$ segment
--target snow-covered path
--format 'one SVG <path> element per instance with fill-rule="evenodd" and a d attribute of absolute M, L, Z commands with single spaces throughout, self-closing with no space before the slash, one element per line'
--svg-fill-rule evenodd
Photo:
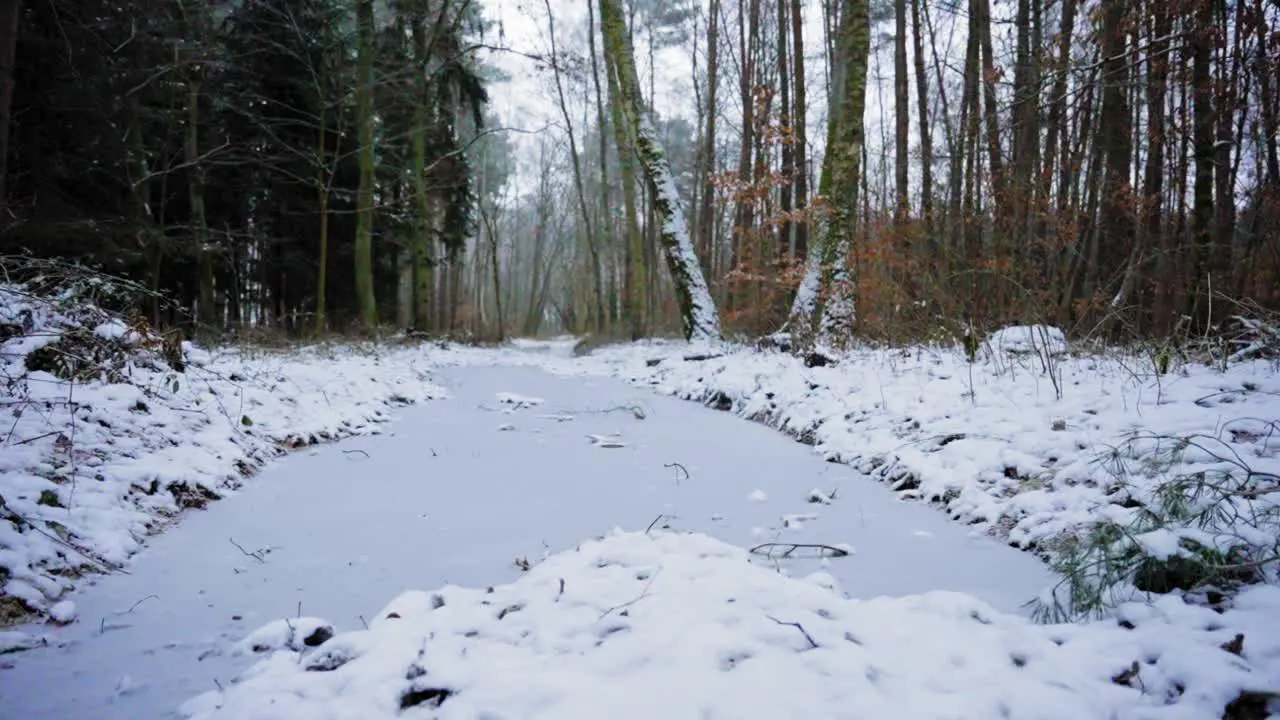
<path fill-rule="evenodd" d="M 227 653 L 234 642 L 269 620 L 303 613 L 355 628 L 401 590 L 452 583 L 480 586 L 512 581 L 519 573 L 514 561 L 564 549 L 616 527 L 641 531 L 662 513 L 674 529 L 698 530 L 743 547 L 770 541 L 852 545 L 853 555 L 829 560 L 826 568 L 853 597 L 906 594 L 936 589 L 968 592 L 1005 611 L 1016 611 L 1051 580 L 1048 571 L 1033 557 L 970 533 L 924 504 L 899 502 L 889 490 L 844 466 L 830 464 L 773 430 L 676 399 L 651 395 L 614 380 L 556 377 L 528 367 L 447 368 L 436 377 L 454 396 L 404 410 L 386 435 L 356 439 L 299 453 L 271 465 L 237 495 L 190 515 L 137 556 L 126 575 L 104 577 L 75 596 L 81 619 L 66 628 L 45 630 L 57 646 L 1 657 L 13 667 L 0 670 L 0 717 L 125 719 L 164 718 L 189 697 L 225 683 L 252 660 Z M 504 391 L 546 402 L 516 409 L 498 402 Z M 800 575 L 818 569 L 817 561 L 784 561 L 787 570 Z M 619 433 L 623 447 L 603 447 L 586 436 Z M 836 492 L 831 504 L 809 503 L 807 497 L 812 489 Z M 642 406 L 644 420 L 618 407 Z"/>

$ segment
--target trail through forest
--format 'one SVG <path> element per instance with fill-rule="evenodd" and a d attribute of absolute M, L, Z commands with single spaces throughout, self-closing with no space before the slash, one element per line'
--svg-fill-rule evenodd
<path fill-rule="evenodd" d="M 701 532 L 746 548 L 765 542 L 826 544 L 851 550 L 849 557 L 783 563 L 794 576 L 823 569 L 852 597 L 897 596 L 940 589 L 967 592 L 1004 611 L 1016 612 L 1051 580 L 1048 570 L 1035 558 L 974 534 L 924 504 L 899 502 L 891 491 L 845 466 L 826 463 L 805 447 L 770 429 L 678 399 L 652 395 L 611 379 L 558 378 L 535 368 L 500 366 L 443 369 L 434 379 L 449 389 L 452 397 L 405 409 L 385 434 L 304 450 L 273 464 L 237 495 L 185 516 L 179 526 L 151 540 L 124 574 L 98 578 L 75 595 L 80 621 L 52 631 L 53 646 L 11 655 L 12 667 L 0 674 L 0 704 L 6 717 L 117 720 L 169 717 L 190 697 L 229 683 L 253 661 L 233 649 L 247 633 L 278 617 L 319 616 L 347 628 L 360 628 L 398 591 L 452 584 L 477 587 L 509 582 L 521 576 L 520 561 L 532 562 L 618 528 L 638 532 L 654 524 Z M 814 488 L 836 495 L 829 504 L 809 502 Z"/>

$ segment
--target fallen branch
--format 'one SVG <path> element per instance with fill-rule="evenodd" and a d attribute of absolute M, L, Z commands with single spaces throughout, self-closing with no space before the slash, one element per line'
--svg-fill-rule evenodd
<path fill-rule="evenodd" d="M 821 557 L 845 557 L 850 554 L 848 550 L 824 544 L 790 543 L 769 542 L 758 545 L 750 549 L 749 553 L 763 555 L 770 558 L 780 557 L 784 558 L 793 556 L 799 550 L 818 550 Z M 780 554 L 775 554 L 774 550 L 778 548 L 787 548 Z"/>
<path fill-rule="evenodd" d="M 658 522 L 664 519 L 673 519 L 676 517 L 674 515 L 664 514 L 659 514 L 649 525 L 646 529 L 645 532 L 646 535 L 651 531 Z M 664 526 L 664 530 L 665 529 L 670 526 Z"/>
<path fill-rule="evenodd" d="M 252 552 L 248 551 L 231 537 L 228 541 L 245 555 L 265 564 L 265 556 L 271 551 L 271 547 L 261 548 Z"/>
<path fill-rule="evenodd" d="M 807 631 L 799 622 L 788 622 L 782 621 L 770 615 L 765 615 L 771 620 L 780 625 L 788 626 L 796 628 L 810 644 L 810 649 L 815 649 L 820 647 L 819 645 Z"/>
<path fill-rule="evenodd" d="M 622 604 L 607 609 L 600 615 L 599 619 L 602 620 L 610 614 L 616 611 L 622 610 L 638 602 L 646 597 L 649 593 L 650 588 L 662 568 L 660 566 L 649 578 L 640 595 L 633 599 Z"/>
<path fill-rule="evenodd" d="M 664 468 L 674 468 L 680 470 L 684 475 L 683 479 L 688 480 L 691 476 L 687 469 L 680 463 L 676 462 L 664 464 Z M 681 478 L 677 478 L 676 482 L 679 484 Z"/>

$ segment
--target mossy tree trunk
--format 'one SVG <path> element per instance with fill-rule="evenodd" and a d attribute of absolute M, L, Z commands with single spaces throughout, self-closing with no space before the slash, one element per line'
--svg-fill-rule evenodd
<path fill-rule="evenodd" d="M 627 29 L 621 0 L 600 0 L 599 4 L 607 63 L 619 92 L 612 100 L 622 115 L 647 181 L 650 195 L 661 223 L 659 238 L 675 288 L 686 338 L 703 340 L 720 338 L 719 316 L 696 256 L 683 210 L 664 151 L 648 114 L 644 111 L 630 38 Z"/>

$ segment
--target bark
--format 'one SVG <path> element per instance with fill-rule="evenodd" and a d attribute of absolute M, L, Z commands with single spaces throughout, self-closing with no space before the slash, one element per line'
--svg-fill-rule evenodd
<path fill-rule="evenodd" d="M 719 317 L 697 260 L 687 227 L 682 206 L 665 155 L 651 121 L 643 107 L 630 39 L 627 33 L 621 0 L 599 0 L 606 55 L 610 59 L 619 92 L 617 104 L 625 119 L 639 159 L 643 167 L 651 196 L 661 221 L 660 239 L 675 288 L 685 334 L 688 339 L 708 340 L 720 338 Z"/>
<path fill-rule="evenodd" d="M 1211 73 L 1213 21 L 1213 0 L 1194 0 L 1195 26 L 1192 32 L 1193 151 L 1194 158 L 1194 176 L 1192 216 L 1193 252 L 1191 301 L 1193 308 L 1200 299 L 1199 294 L 1206 289 L 1206 278 L 1213 252 L 1214 180 L 1215 153 L 1214 148 L 1214 93 Z M 1202 313 L 1196 317 L 1208 321 L 1207 315 Z"/>
<path fill-rule="evenodd" d="M 829 113 L 827 153 L 821 182 L 822 192 L 828 203 L 828 216 L 821 243 L 816 243 L 809 249 L 805 275 L 794 299 L 788 323 L 794 352 L 806 352 L 816 344 L 824 346 L 841 346 L 851 338 L 855 321 L 855 285 L 848 261 L 855 233 L 864 146 L 864 117 L 867 72 L 870 50 L 870 25 L 869 6 L 866 0 L 843 0 L 840 15 L 840 30 L 832 65 L 842 70 L 833 81 L 832 107 Z M 824 302 L 820 302 L 823 289 L 827 294 Z"/>
<path fill-rule="evenodd" d="M 1128 255 L 1130 268 L 1137 265 L 1137 249 L 1134 245 L 1134 223 L 1129 176 L 1132 152 L 1132 117 L 1128 99 L 1129 81 L 1126 32 L 1124 26 L 1128 10 L 1126 0 L 1102 0 L 1100 37 L 1102 56 L 1101 80 L 1102 84 L 1101 135 L 1098 139 L 1105 163 L 1100 216 L 1102 244 L 1102 257 L 1109 260 L 1112 267 Z M 1123 289 L 1113 300 L 1113 305 L 1119 307 L 1123 302 Z"/>
<path fill-rule="evenodd" d="M 928 81 L 925 64 L 920 9 L 921 0 L 910 0 L 913 30 L 914 69 L 915 73 L 917 93 L 919 135 L 921 148 L 921 204 L 926 236 L 933 242 L 933 151 L 928 107 L 929 103 Z"/>
<path fill-rule="evenodd" d="M 326 126 L 322 115 L 319 124 L 317 143 L 317 193 L 319 233 L 319 250 L 317 280 L 317 291 L 314 332 L 317 337 L 322 337 L 327 331 L 326 301 L 327 296 L 329 221 L 329 180 L 325 169 L 326 157 Z"/>
<path fill-rule="evenodd" d="M 607 138 L 606 130 L 605 107 L 596 51 L 596 23 L 594 15 L 594 4 L 587 1 L 588 21 L 588 40 L 593 87 L 595 96 L 599 147 L 600 178 L 598 214 L 601 242 L 612 236 L 612 224 L 609 219 L 609 196 Z M 616 287 L 610 287 L 609 316 L 612 320 L 616 315 Z M 613 270 L 609 272 L 612 278 Z"/>
<path fill-rule="evenodd" d="M 820 345 L 841 346 L 850 341 L 855 325 L 855 279 L 848 264 L 857 227 L 856 216 L 865 142 L 864 131 L 865 98 L 870 47 L 870 16 L 868 0 L 843 0 L 837 61 L 847 66 L 843 84 L 840 88 L 841 106 L 834 144 L 830 147 L 832 175 L 830 186 L 831 215 L 824 240 L 824 257 L 827 297 L 823 307 L 818 333 Z"/>
<path fill-rule="evenodd" d="M 21 15 L 21 0 L 0 0 L 0 228 L 7 226 L 9 222 L 7 199 L 7 163 L 12 101 L 14 84 L 15 58 Z"/>
<path fill-rule="evenodd" d="M 707 28 L 708 35 L 707 44 L 708 61 L 707 70 L 707 106 L 702 158 L 702 186 L 701 207 L 698 214 L 697 242 L 700 265 L 704 272 L 711 273 L 714 242 L 716 185 L 714 178 L 717 164 L 716 157 L 716 138 L 718 107 L 719 65 L 719 32 L 720 0 L 710 0 Z"/>
<path fill-rule="evenodd" d="M 357 300 L 360 317 L 366 330 L 372 332 L 376 330 L 378 319 L 374 288 L 372 243 L 374 166 L 372 93 L 373 89 L 374 23 L 373 0 L 357 0 L 357 56 L 356 120 L 358 127 L 359 159 L 359 181 L 357 195 L 355 246 L 355 279 Z"/>
<path fill-rule="evenodd" d="M 794 257 L 801 258 L 807 256 L 809 224 L 803 212 L 808 206 L 808 169 L 806 124 L 807 110 L 802 0 L 792 0 L 791 16 L 793 49 L 792 54 L 793 76 L 793 109 L 791 115 L 791 123 L 794 129 L 793 160 L 795 168 L 793 202 L 798 215 L 794 228 Z"/>
<path fill-rule="evenodd" d="M 429 46 L 425 25 L 426 21 L 423 12 L 417 12 L 412 20 L 412 37 L 415 69 L 414 86 L 415 100 L 413 108 L 412 167 L 414 203 L 416 212 L 411 257 L 411 277 L 412 325 L 417 331 L 428 332 L 432 330 L 433 279 L 434 215 L 426 177 L 426 149 L 431 110 L 427 69 Z"/>
<path fill-rule="evenodd" d="M 789 42 L 787 13 L 788 3 L 784 0 L 777 0 L 777 33 L 776 37 L 779 96 L 779 123 L 782 135 L 780 151 L 780 170 L 782 181 L 779 191 L 779 211 L 782 219 L 780 223 L 777 244 L 779 258 L 793 257 L 794 249 L 793 226 L 791 214 L 793 208 L 794 174 L 794 137 L 792 133 L 793 125 L 791 117 L 791 73 L 789 65 Z"/>
<path fill-rule="evenodd" d="M 1253 20 L 1257 35 L 1258 76 L 1267 173 L 1267 182 L 1273 185 L 1280 185 L 1280 153 L 1277 149 L 1277 144 L 1280 140 L 1280 123 L 1277 119 L 1275 89 L 1272 84 L 1276 77 L 1276 58 L 1269 49 L 1270 37 L 1270 30 L 1262 0 L 1254 0 L 1253 7 L 1254 16 Z"/>
<path fill-rule="evenodd" d="M 900 224 L 905 222 L 910 211 L 908 158 L 909 140 L 909 88 L 907 64 L 907 0 L 894 0 L 895 28 L 894 51 L 895 125 L 895 201 L 894 215 L 895 221 Z"/>
<path fill-rule="evenodd" d="M 212 253 L 209 240 L 204 201 L 203 172 L 199 156 L 199 130 L 200 124 L 199 103 L 201 82 L 195 75 L 201 70 L 193 66 L 188 84 L 187 120 L 184 141 L 184 159 L 189 166 L 187 170 L 188 182 L 189 219 L 193 252 L 198 260 L 198 319 L 202 330 L 211 331 L 215 328 L 217 321 L 215 305 L 215 277 Z"/>
<path fill-rule="evenodd" d="M 997 76 L 994 61 L 991 31 L 991 17 L 990 0 L 972 0 L 972 31 L 977 34 L 982 58 L 982 92 L 987 134 L 988 168 L 991 183 L 996 218 L 1004 217 L 1007 190 L 1000 144 L 998 108 L 995 87 Z"/>
<path fill-rule="evenodd" d="M 645 274 L 643 244 L 638 215 L 638 205 L 635 190 L 636 179 L 634 161 L 634 154 L 628 135 L 628 126 L 623 114 L 623 103 L 616 65 L 617 60 L 611 48 L 602 5 L 601 23 L 606 76 L 609 95 L 609 105 L 620 169 L 626 219 L 626 243 L 624 249 L 624 293 L 623 314 L 629 322 L 632 340 L 636 340 L 644 336 L 646 325 L 644 311 L 643 293 L 645 286 Z"/>

